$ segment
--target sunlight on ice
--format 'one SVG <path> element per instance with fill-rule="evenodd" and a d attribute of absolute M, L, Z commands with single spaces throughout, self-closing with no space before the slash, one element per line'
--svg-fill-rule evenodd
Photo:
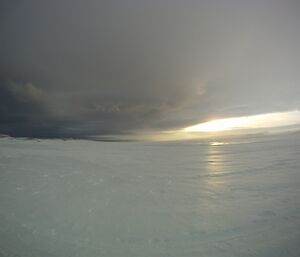
<path fill-rule="evenodd" d="M 244 129 L 252 129 L 274 127 L 288 126 L 298 124 L 300 124 L 300 113 L 299 109 L 294 111 L 284 112 L 271 113 L 240 117 L 236 117 L 221 119 L 214 120 L 192 126 L 187 127 L 182 130 L 185 132 L 215 132 L 231 130 Z"/>
<path fill-rule="evenodd" d="M 221 142 L 215 141 L 217 142 L 212 142 L 211 141 L 210 146 L 219 146 L 225 145 L 229 144 L 225 142 Z"/>
<path fill-rule="evenodd" d="M 186 128 L 185 131 L 190 132 L 198 132 L 196 131 L 203 132 L 211 132 L 222 131 L 237 128 L 247 127 L 249 124 L 249 118 L 247 117 L 243 117 L 239 118 L 231 118 L 225 119 L 215 120 L 190 127 Z"/>

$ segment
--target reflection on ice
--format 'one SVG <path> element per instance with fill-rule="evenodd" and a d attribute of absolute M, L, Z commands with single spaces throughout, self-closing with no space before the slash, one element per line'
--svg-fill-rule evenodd
<path fill-rule="evenodd" d="M 226 172 L 225 169 L 226 162 L 228 162 L 228 156 L 224 154 L 223 149 L 223 145 L 224 147 L 225 143 L 218 142 L 214 142 L 209 144 L 207 151 L 206 158 L 207 156 L 207 170 L 208 174 L 207 181 L 208 184 L 215 189 L 219 188 L 224 182 L 222 179 L 222 175 Z"/>
<path fill-rule="evenodd" d="M 214 145 L 210 144 L 208 147 L 207 158 L 207 168 L 209 172 L 210 175 L 215 175 L 220 174 L 224 172 L 224 167 L 229 160 L 228 159 L 229 156 L 225 154 L 223 150 L 225 148 L 221 147 L 217 147 Z M 217 146 L 223 146 L 226 144 L 218 144 Z"/>

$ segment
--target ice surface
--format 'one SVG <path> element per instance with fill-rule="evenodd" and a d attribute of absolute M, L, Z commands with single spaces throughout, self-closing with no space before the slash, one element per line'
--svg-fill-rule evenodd
<path fill-rule="evenodd" d="M 201 141 L 153 143 L 129 142 L 107 142 L 47 140 L 29 140 L 4 138 L 0 139 L 0 256 L 37 257 L 100 257 L 158 257 L 171 256 L 190 257 L 194 256 L 215 257 L 255 256 L 268 257 L 300 257 L 300 134 L 276 136 L 235 138 Z"/>

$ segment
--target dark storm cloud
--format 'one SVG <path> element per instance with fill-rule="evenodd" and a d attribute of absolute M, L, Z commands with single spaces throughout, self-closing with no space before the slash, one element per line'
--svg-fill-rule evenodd
<path fill-rule="evenodd" d="M 20 82 L 0 80 L 0 113 L 1 133 L 8 134 L 12 136 L 45 137 L 58 137 L 64 135 L 59 131 L 58 120 L 53 118 L 47 107 L 47 99 L 45 95 L 31 83 L 26 83 L 24 84 Z"/>
<path fill-rule="evenodd" d="M 145 129 L 172 129 L 202 121 L 210 117 L 251 114 L 269 111 L 278 111 L 299 108 L 299 87 L 300 77 L 297 69 L 300 63 L 299 4 L 294 0 L 281 1 L 277 0 L 247 1 L 229 0 L 181 1 L 177 0 L 147 1 L 134 0 L 122 1 L 71 0 L 55 1 L 12 1 L 0 2 L 0 51 L 1 103 L 0 132 L 18 136 L 61 137 L 82 137 L 99 134 L 122 133 Z"/>
<path fill-rule="evenodd" d="M 8 81 L 1 81 L 0 92 L 0 113 L 1 123 L 10 122 L 14 123 L 15 122 L 21 121 L 21 122 L 29 120 L 29 121 L 34 122 L 44 111 L 43 104 L 40 100 L 41 98 L 41 94 L 39 90 L 29 83 L 25 84 L 18 84 L 14 82 Z"/>

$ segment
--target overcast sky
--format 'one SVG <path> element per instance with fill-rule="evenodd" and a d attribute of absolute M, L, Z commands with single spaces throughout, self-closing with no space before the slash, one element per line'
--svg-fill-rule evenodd
<path fill-rule="evenodd" d="M 96 135 L 125 133 L 147 130 L 167 130 L 181 128 L 210 119 L 300 109 L 300 5 L 298 0 L 116 0 L 2 0 L 0 7 L 0 133 L 16 136 L 55 137 L 86 137 Z"/>

